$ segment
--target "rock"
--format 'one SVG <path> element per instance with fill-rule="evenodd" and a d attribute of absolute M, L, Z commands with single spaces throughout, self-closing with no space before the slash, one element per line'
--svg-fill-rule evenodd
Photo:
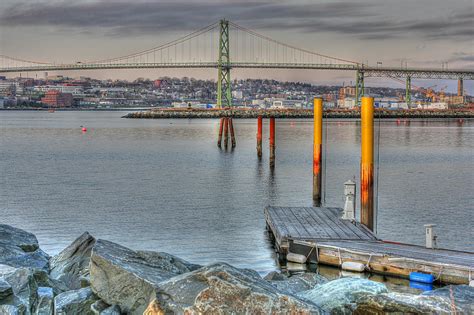
<path fill-rule="evenodd" d="M 99 300 L 97 301 L 91 305 L 91 310 L 94 314 L 99 315 L 100 313 L 101 312 L 109 307 L 110 305 L 106 303 L 102 300 Z"/>
<path fill-rule="evenodd" d="M 333 312 L 345 313 L 350 312 L 350 308 L 360 299 L 368 295 L 375 295 L 388 292 L 386 285 L 365 279 L 353 278 L 340 278 L 315 287 L 316 288 L 298 293 L 298 296 L 311 301 L 326 310 Z"/>
<path fill-rule="evenodd" d="M 458 312 L 462 313 L 462 312 L 474 314 L 474 287 L 467 285 L 450 285 L 431 291 L 423 292 L 422 296 L 433 297 L 443 297 L 450 300 L 454 300 L 454 304 Z"/>
<path fill-rule="evenodd" d="M 63 283 L 57 280 L 49 278 L 49 274 L 42 270 L 33 270 L 33 275 L 36 282 L 39 287 L 48 287 L 52 288 L 54 295 L 57 295 L 63 292 L 68 291 L 69 291 L 69 288 Z"/>
<path fill-rule="evenodd" d="M 280 281 L 287 280 L 288 278 L 288 276 L 277 271 L 272 271 L 264 277 L 265 280 L 270 281 Z"/>
<path fill-rule="evenodd" d="M 239 269 L 224 263 L 216 263 L 172 278 L 159 283 L 155 289 L 154 298 L 146 310 L 146 314 L 161 314 L 166 313 L 189 314 L 199 314 L 203 313 L 218 314 L 234 313 L 239 314 L 271 314 L 275 313 L 282 314 L 318 314 L 322 311 L 313 303 L 304 301 L 279 290 L 255 273 L 244 269 Z M 136 314 L 142 313 L 142 309 L 138 307 L 131 313 Z M 122 309 L 127 312 L 130 310 Z"/>
<path fill-rule="evenodd" d="M 267 275 L 264 279 L 268 281 L 273 285 L 280 290 L 290 294 L 295 294 L 304 291 L 310 290 L 316 286 L 327 282 L 327 279 L 317 274 L 313 273 L 303 273 L 292 275 L 289 277 L 277 273 Z M 267 280 L 269 279 L 279 279 L 277 280 Z"/>
<path fill-rule="evenodd" d="M 6 281 L 0 278 L 0 301 L 13 294 L 13 291 L 11 285 Z"/>
<path fill-rule="evenodd" d="M 22 268 L 16 270 L 12 273 L 4 276 L 4 280 L 10 284 L 12 289 L 13 295 L 1 304 L 10 304 L 15 306 L 20 309 L 24 308 L 27 314 L 30 314 L 33 308 L 36 304 L 38 299 L 37 291 L 38 287 L 34 277 L 34 271 L 30 269 Z"/>
<path fill-rule="evenodd" d="M 74 241 L 66 248 L 50 260 L 50 278 L 63 282 L 70 290 L 78 289 L 85 286 L 83 283 L 81 287 L 82 278 L 88 278 L 89 272 L 89 267 L 91 251 L 96 239 L 86 232 Z"/>
<path fill-rule="evenodd" d="M 367 296 L 359 300 L 354 312 L 356 314 L 383 314 L 387 313 L 408 314 L 450 314 L 450 305 L 449 300 L 439 297 L 433 297 L 429 298 L 421 295 L 415 295 L 407 293 L 390 292 L 378 295 Z"/>
<path fill-rule="evenodd" d="M 2 264 L 0 264 L 0 277 L 6 274 L 8 274 L 13 272 L 18 268 L 10 266 Z"/>
<path fill-rule="evenodd" d="M 113 305 L 115 306 L 111 306 L 101 312 L 100 315 L 121 315 L 121 310 L 119 306 L 117 305 Z"/>
<path fill-rule="evenodd" d="M 49 256 L 39 248 L 38 242 L 35 236 L 32 234 L 23 230 L 6 225 L 0 224 L 0 264 L 17 268 L 24 267 L 48 270 L 48 266 Z"/>
<path fill-rule="evenodd" d="M 5 305 L 0 305 L 0 315 L 21 315 L 25 314 L 26 310 L 24 306 L 24 305 L 17 306 L 13 305 L 9 305 L 3 304 Z"/>
<path fill-rule="evenodd" d="M 99 299 L 97 297 L 90 288 L 83 288 L 81 289 L 68 291 L 60 294 L 54 298 L 54 314 L 58 315 L 62 314 L 66 315 L 71 314 L 94 314 L 91 310 L 91 305 Z"/>
<path fill-rule="evenodd" d="M 405 293 L 392 292 L 373 296 L 368 296 L 360 300 L 355 311 L 357 314 L 378 313 L 399 313 L 422 314 L 449 314 L 453 313 L 460 314 L 474 314 L 474 289 L 466 285 L 459 285 L 457 286 L 448 286 L 432 291 L 426 292 L 420 295 Z"/>
<path fill-rule="evenodd" d="M 102 300 L 111 305 L 117 304 L 124 312 L 137 313 L 143 312 L 153 294 L 158 283 L 182 273 L 188 272 L 196 269 L 200 267 L 168 254 L 155 252 L 136 252 L 120 245 L 104 240 L 97 240 L 92 251 L 90 269 L 90 274 L 91 288 Z"/>
<path fill-rule="evenodd" d="M 120 315 L 121 313 L 120 307 L 117 305 L 110 306 L 110 305 L 101 300 L 98 300 L 98 301 L 91 305 L 91 309 L 94 314 L 97 315 Z"/>
<path fill-rule="evenodd" d="M 53 289 L 48 287 L 38 287 L 37 293 L 38 297 L 38 302 L 36 306 L 35 310 L 33 314 L 38 315 L 49 315 L 53 314 L 53 302 L 54 298 Z"/>
<path fill-rule="evenodd" d="M 8 225 L 0 224 L 0 244 L 5 244 L 17 247 L 24 252 L 33 252 L 40 248 L 37 239 L 34 234 L 25 231 Z"/>

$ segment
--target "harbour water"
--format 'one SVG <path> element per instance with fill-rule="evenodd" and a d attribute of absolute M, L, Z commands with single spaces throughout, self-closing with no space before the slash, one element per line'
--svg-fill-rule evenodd
<path fill-rule="evenodd" d="M 238 147 L 232 152 L 219 150 L 216 145 L 218 120 L 160 120 L 120 119 L 126 112 L 69 112 L 1 111 L 0 116 L 0 222 L 13 225 L 36 233 L 43 249 L 53 255 L 86 230 L 97 237 L 107 239 L 134 248 L 169 252 L 196 263 L 223 261 L 242 267 L 250 267 L 263 273 L 276 268 L 272 249 L 264 231 L 263 209 L 266 205 L 311 206 L 312 120 L 277 120 L 276 135 L 276 166 L 273 172 L 268 168 L 268 121 L 264 122 L 264 154 L 261 163 L 257 159 L 255 147 L 256 120 L 234 120 Z M 424 244 L 424 224 L 435 223 L 439 247 L 474 251 L 474 202 L 472 196 L 474 181 L 474 120 L 464 120 L 463 125 L 453 120 L 380 121 L 380 133 L 378 203 L 378 234 L 382 239 L 418 244 Z M 327 133 L 325 199 L 327 205 L 343 207 L 343 182 L 354 177 L 358 183 L 359 161 L 359 122 L 355 120 L 329 120 L 325 129 Z M 89 128 L 85 134 L 81 130 L 81 124 Z"/>

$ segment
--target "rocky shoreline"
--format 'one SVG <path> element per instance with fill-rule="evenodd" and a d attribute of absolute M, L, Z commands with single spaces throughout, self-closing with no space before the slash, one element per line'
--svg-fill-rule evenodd
<path fill-rule="evenodd" d="M 263 278 L 254 270 L 237 268 L 225 263 L 216 263 L 204 266 L 197 265 L 163 252 L 145 251 L 136 251 L 106 240 L 96 239 L 87 232 L 80 236 L 56 256 L 51 257 L 41 250 L 35 236 L 23 230 L 0 224 L 0 314 L 99 314 L 103 315 L 122 314 L 226 314 L 381 314 L 389 313 L 432 314 L 474 314 L 474 288 L 465 285 L 449 286 L 419 294 L 392 292 L 384 284 L 364 279 L 346 277 L 330 281 L 322 276 L 312 273 L 301 273 L 289 276 L 278 272 L 272 272 Z"/>
<path fill-rule="evenodd" d="M 264 110 L 221 110 L 211 109 L 207 110 L 203 109 L 156 109 L 130 113 L 121 118 L 150 119 L 187 119 L 191 118 L 202 119 L 212 119 L 231 116 L 235 118 L 245 119 L 256 118 L 259 116 L 266 118 L 272 117 L 279 118 L 289 118 L 293 119 L 300 118 L 313 118 L 313 111 L 310 109 L 296 109 L 292 110 L 286 109 Z M 464 110 L 377 110 L 374 117 L 388 119 L 401 119 L 454 118 L 461 119 L 470 118 L 474 118 L 474 111 Z M 324 118 L 347 119 L 353 119 L 360 118 L 360 112 L 356 110 L 325 110 L 323 114 Z"/>

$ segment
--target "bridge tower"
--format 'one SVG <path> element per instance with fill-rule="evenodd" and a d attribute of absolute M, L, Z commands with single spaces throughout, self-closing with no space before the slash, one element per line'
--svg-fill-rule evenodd
<path fill-rule="evenodd" d="M 355 103 L 356 106 L 360 106 L 361 102 L 361 97 L 364 96 L 365 92 L 364 83 L 364 72 L 360 70 L 357 70 L 356 75 L 356 81 L 355 92 L 356 96 Z"/>
<path fill-rule="evenodd" d="M 217 108 L 230 108 L 232 104 L 231 84 L 230 73 L 231 68 L 230 65 L 230 58 L 229 35 L 229 22 L 223 19 L 220 22 L 219 49 L 218 70 L 217 95 Z"/>
<path fill-rule="evenodd" d="M 218 67 L 217 96 L 217 108 L 231 110 L 232 105 L 231 82 L 230 73 L 231 67 L 230 63 L 229 28 L 229 22 L 224 19 L 220 21 Z M 221 118 L 220 123 L 217 147 L 221 148 L 222 130 L 224 133 L 224 146 L 227 150 L 228 142 L 228 136 L 230 133 L 231 142 L 231 146 L 233 149 L 236 145 L 233 123 L 232 117 L 225 117 Z"/>
<path fill-rule="evenodd" d="M 407 76 L 406 79 L 406 93 L 405 100 L 407 104 L 408 107 L 410 107 L 411 103 L 411 76 Z"/>

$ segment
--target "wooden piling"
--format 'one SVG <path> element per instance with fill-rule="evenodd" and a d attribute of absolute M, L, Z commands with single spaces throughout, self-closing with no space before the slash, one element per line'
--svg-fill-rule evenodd
<path fill-rule="evenodd" d="M 217 145 L 220 149 L 221 147 L 222 136 L 223 132 L 224 118 L 220 118 L 219 129 Z"/>
<path fill-rule="evenodd" d="M 361 108 L 361 163 L 360 167 L 361 193 L 361 223 L 365 225 L 369 230 L 374 231 L 374 196 L 373 189 L 374 191 L 373 171 L 374 167 L 373 163 L 374 155 L 374 139 L 373 141 L 374 134 L 373 127 L 374 101 L 373 97 L 362 97 Z"/>
<path fill-rule="evenodd" d="M 313 200 L 316 207 L 321 207 L 322 185 L 322 125 L 323 107 L 323 103 L 321 98 L 315 98 L 313 103 L 314 109 L 313 111 L 314 115 L 314 126 L 313 149 Z"/>
<path fill-rule="evenodd" d="M 260 160 L 262 157 L 262 123 L 263 119 L 261 115 L 257 117 L 257 155 Z"/>
<path fill-rule="evenodd" d="M 224 119 L 224 146 L 227 150 L 228 144 L 228 136 L 229 138 L 228 131 L 228 119 L 226 116 Z"/>
<path fill-rule="evenodd" d="M 270 119 L 270 131 L 269 146 L 270 152 L 269 156 L 270 166 L 273 167 L 274 167 L 275 163 L 275 119 L 276 118 L 272 117 Z"/>
<path fill-rule="evenodd" d="M 236 146 L 236 141 L 234 133 L 233 123 L 233 119 L 232 118 L 228 118 L 229 122 L 229 127 L 230 131 L 231 141 L 232 148 L 235 148 Z"/>

